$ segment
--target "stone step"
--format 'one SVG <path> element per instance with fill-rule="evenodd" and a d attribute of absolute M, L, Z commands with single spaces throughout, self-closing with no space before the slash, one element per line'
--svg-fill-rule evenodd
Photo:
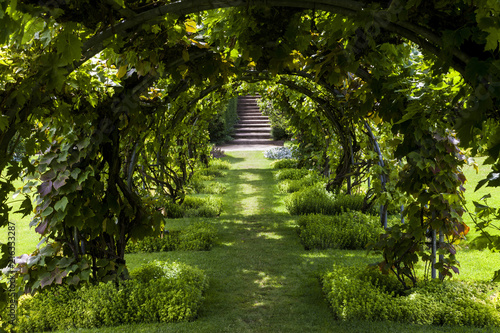
<path fill-rule="evenodd" d="M 244 121 L 240 121 L 235 127 L 239 127 L 256 126 L 263 126 L 267 127 L 269 126 L 269 122 L 265 120 L 248 120 Z M 240 125 L 242 126 L 237 126 Z"/>
<path fill-rule="evenodd" d="M 238 106 L 237 108 L 238 112 L 239 110 L 246 111 L 250 110 L 254 111 L 258 111 L 261 112 L 260 108 L 258 106 L 252 105 L 241 105 L 243 106 Z"/>
<path fill-rule="evenodd" d="M 249 117 L 249 116 L 253 117 L 257 116 L 259 117 L 264 116 L 259 112 L 246 112 L 242 113 L 238 113 L 238 117 Z M 266 115 L 265 117 L 267 117 Z"/>
<path fill-rule="evenodd" d="M 233 139 L 235 140 L 231 141 L 231 144 L 240 145 L 251 145 L 266 144 L 264 145 L 272 144 L 276 144 L 277 142 L 270 139 Z"/>
<path fill-rule="evenodd" d="M 272 136 L 268 133 L 251 132 L 245 133 L 239 133 L 237 132 L 232 135 L 235 139 L 272 139 Z"/>
<path fill-rule="evenodd" d="M 263 120 L 268 121 L 269 118 L 267 116 L 257 115 L 239 115 L 239 117 L 240 121 L 249 120 Z"/>
<path fill-rule="evenodd" d="M 247 132 L 259 132 L 270 133 L 271 131 L 271 127 L 265 126 L 244 126 L 246 127 L 241 127 L 235 128 L 235 131 L 238 132 L 242 133 Z"/>

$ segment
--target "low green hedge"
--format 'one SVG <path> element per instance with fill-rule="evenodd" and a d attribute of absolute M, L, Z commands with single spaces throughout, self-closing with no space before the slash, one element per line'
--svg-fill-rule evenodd
<path fill-rule="evenodd" d="M 405 323 L 432 325 L 469 326 L 483 327 L 488 326 L 500 326 L 500 303 L 498 295 L 500 289 L 497 284 L 487 283 L 468 283 L 460 281 L 436 281 L 424 282 L 420 286 L 404 292 L 395 277 L 385 276 L 376 271 L 350 267 L 334 266 L 332 270 L 324 274 L 321 278 L 323 290 L 336 318 L 340 320 L 356 320 L 379 321 L 386 320 Z"/>
<path fill-rule="evenodd" d="M 216 217 L 220 215 L 222 211 L 222 198 L 211 196 L 204 197 L 186 196 L 182 204 L 178 204 L 167 201 L 163 204 L 163 213 L 166 218 L 198 217 Z"/>
<path fill-rule="evenodd" d="M 285 200 L 286 207 L 290 214 L 295 215 L 318 214 L 331 215 L 335 215 L 347 210 L 361 211 L 363 205 L 364 195 L 360 194 L 354 194 L 350 195 L 346 194 L 341 194 L 335 195 L 328 192 L 319 182 L 318 184 L 304 188 L 296 192 L 290 194 Z M 367 213 L 376 215 L 377 211 L 376 207 L 372 207 Z"/>
<path fill-rule="evenodd" d="M 97 285 L 84 285 L 80 288 L 75 290 L 65 286 L 60 286 L 38 292 L 33 296 L 23 296 L 19 303 L 17 319 L 17 332 L 37 332 L 55 330 L 63 330 L 77 328 L 95 328 L 103 326 L 115 326 L 123 324 L 158 322 L 166 323 L 195 320 L 204 298 L 203 294 L 208 286 L 208 278 L 202 270 L 180 263 L 169 263 L 156 261 L 145 265 L 131 273 L 132 280 L 121 281 L 118 285 L 114 283 L 101 283 Z"/>
<path fill-rule="evenodd" d="M 183 217 L 216 217 L 220 215 L 222 211 L 222 199 L 217 197 L 210 196 L 206 197 L 200 197 L 186 196 L 183 203 L 181 204 L 181 208 L 183 212 Z"/>
<path fill-rule="evenodd" d="M 292 179 L 287 179 L 282 181 L 278 183 L 278 188 L 280 192 L 285 193 L 293 193 L 301 190 L 307 187 L 315 186 L 316 184 L 322 184 L 318 186 L 324 186 L 324 184 L 318 176 L 310 174 L 298 180 Z"/>
<path fill-rule="evenodd" d="M 298 160 L 294 159 L 279 159 L 281 160 L 276 160 L 270 163 L 271 168 L 276 169 L 290 169 L 297 168 L 298 164 Z"/>
<path fill-rule="evenodd" d="M 301 242 L 307 250 L 312 249 L 325 249 L 329 248 L 342 249 L 365 249 L 367 244 L 376 241 L 381 230 L 377 217 L 363 214 L 359 212 L 346 212 L 338 215 L 330 216 L 315 214 L 301 216 L 298 220 L 298 231 Z"/>
<path fill-rule="evenodd" d="M 215 226 L 206 222 L 199 222 L 190 225 L 182 230 L 168 230 L 163 234 L 163 238 L 157 237 L 146 237 L 142 240 L 135 242 L 129 242 L 126 247 L 126 253 L 147 252 L 159 252 L 179 250 L 206 251 L 210 250 L 216 241 L 217 235 L 217 230 Z"/>
<path fill-rule="evenodd" d="M 278 180 L 287 180 L 285 179 L 294 180 L 299 180 L 307 176 L 311 173 L 309 170 L 305 169 L 295 169 L 283 168 L 275 172 L 275 178 Z"/>

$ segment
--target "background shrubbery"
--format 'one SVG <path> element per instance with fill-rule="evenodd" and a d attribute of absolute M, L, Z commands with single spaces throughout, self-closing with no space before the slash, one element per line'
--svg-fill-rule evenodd
<path fill-rule="evenodd" d="M 321 277 L 323 290 L 336 318 L 343 320 L 359 320 L 378 321 L 387 320 L 405 323 L 464 326 L 500 326 L 499 297 L 500 288 L 496 284 L 474 283 L 468 283 L 460 281 L 431 281 L 423 284 L 404 293 L 401 289 L 400 284 L 395 277 L 381 275 L 378 271 L 373 271 L 352 267 L 335 266 L 332 270 Z"/>
<path fill-rule="evenodd" d="M 118 286 L 113 283 L 101 283 L 97 285 L 85 285 L 76 290 L 63 286 L 55 287 L 49 290 L 43 290 L 33 296 L 23 297 L 19 303 L 17 332 L 38 332 L 50 330 L 63 330 L 73 328 L 92 328 L 104 326 L 116 326 L 122 324 L 154 322 L 168 322 L 189 321 L 195 319 L 204 298 L 203 294 L 208 286 L 208 279 L 202 270 L 180 263 L 155 262 L 146 265 L 131 273 L 132 279 L 120 282 Z"/>
<path fill-rule="evenodd" d="M 206 222 L 200 222 L 189 225 L 184 230 L 169 230 L 163 233 L 163 238 L 157 237 L 148 237 L 134 243 L 130 242 L 127 244 L 126 251 L 128 253 L 143 252 L 158 252 L 180 250 L 205 251 L 210 250 L 216 241 L 217 235 L 217 230 L 215 226 Z"/>
<path fill-rule="evenodd" d="M 299 169 L 287 168 L 283 168 L 275 172 L 275 178 L 278 180 L 299 180 L 311 174 L 307 169 Z"/>
<path fill-rule="evenodd" d="M 346 194 L 341 194 L 335 195 L 327 191 L 319 184 L 313 186 L 307 187 L 291 194 L 286 198 L 285 203 L 286 207 L 290 214 L 295 215 L 317 214 L 332 215 L 338 214 L 344 211 L 350 210 L 361 211 L 363 205 L 364 195 L 360 194 L 354 194 L 350 195 Z M 372 207 L 367 213 L 373 214 L 377 214 L 376 208 Z"/>
<path fill-rule="evenodd" d="M 214 194 L 222 194 L 226 192 L 226 187 L 220 183 L 213 180 L 217 177 L 223 177 L 227 174 L 224 170 L 230 169 L 230 163 L 217 158 L 209 160 L 209 166 L 197 170 L 194 174 L 190 181 L 189 186 L 195 193 Z"/>
<path fill-rule="evenodd" d="M 228 101 L 227 108 L 217 113 L 209 123 L 208 129 L 211 143 L 221 143 L 232 140 L 231 136 L 234 131 L 234 126 L 238 121 L 237 108 L 237 104 L 238 98 L 234 97 Z"/>
<path fill-rule="evenodd" d="M 295 159 L 279 159 L 270 163 L 271 168 L 276 169 L 293 168 L 297 168 L 298 166 L 298 161 Z"/>
<path fill-rule="evenodd" d="M 298 231 L 301 242 L 306 249 L 325 249 L 329 248 L 344 249 L 364 249 L 368 243 L 376 241 L 381 229 L 377 217 L 366 215 L 359 212 L 347 212 L 333 216 L 329 216 L 317 214 L 302 216 L 298 219 Z"/>
<path fill-rule="evenodd" d="M 205 217 L 207 218 L 216 217 L 220 215 L 222 211 L 222 199 L 218 197 L 208 196 L 204 197 L 186 196 L 182 204 L 178 204 L 168 201 L 164 202 L 162 212 L 166 218 L 198 217 Z"/>

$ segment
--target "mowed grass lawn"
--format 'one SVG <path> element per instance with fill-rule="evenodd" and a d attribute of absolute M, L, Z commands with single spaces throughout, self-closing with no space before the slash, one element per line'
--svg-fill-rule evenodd
<path fill-rule="evenodd" d="M 350 265 L 366 265 L 381 259 L 362 251 L 329 250 L 319 251 L 305 251 L 299 242 L 295 227 L 295 219 L 286 212 L 283 202 L 284 195 L 278 193 L 272 171 L 269 167 L 269 160 L 264 159 L 262 152 L 228 152 L 226 159 L 232 163 L 232 168 L 221 180 L 229 190 L 223 195 L 224 211 L 219 218 L 205 220 L 216 225 L 219 231 L 218 244 L 209 252 L 195 252 L 181 251 L 145 254 L 131 254 L 126 257 L 129 268 L 132 269 L 152 260 L 180 261 L 202 268 L 210 278 L 210 285 L 198 319 L 190 323 L 130 325 L 90 330 L 74 330 L 73 332 L 278 332 L 485 332 L 496 332 L 488 329 L 407 325 L 389 322 L 335 321 L 320 288 L 318 273 L 326 270 L 335 263 Z M 491 278 L 494 270 L 500 269 L 500 255 L 489 252 L 468 250 L 465 246 L 458 256 L 462 264 L 459 280 L 487 280 Z M 168 221 L 170 228 L 180 228 L 201 219 L 179 219 Z M 26 248 L 33 248 L 37 241 L 33 241 L 29 235 Z M 24 220 L 17 224 L 29 223 Z"/>

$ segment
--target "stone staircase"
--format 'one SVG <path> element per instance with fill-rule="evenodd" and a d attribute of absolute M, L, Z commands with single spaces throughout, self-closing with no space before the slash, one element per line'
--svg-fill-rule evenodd
<path fill-rule="evenodd" d="M 233 134 L 234 140 L 230 142 L 230 144 L 239 145 L 243 145 L 276 144 L 276 142 L 272 140 L 270 123 L 267 116 L 263 116 L 258 106 L 257 101 L 261 96 L 246 95 L 248 96 L 238 96 L 237 112 L 239 117 L 239 121 L 237 125 L 235 125 L 235 133 Z"/>

